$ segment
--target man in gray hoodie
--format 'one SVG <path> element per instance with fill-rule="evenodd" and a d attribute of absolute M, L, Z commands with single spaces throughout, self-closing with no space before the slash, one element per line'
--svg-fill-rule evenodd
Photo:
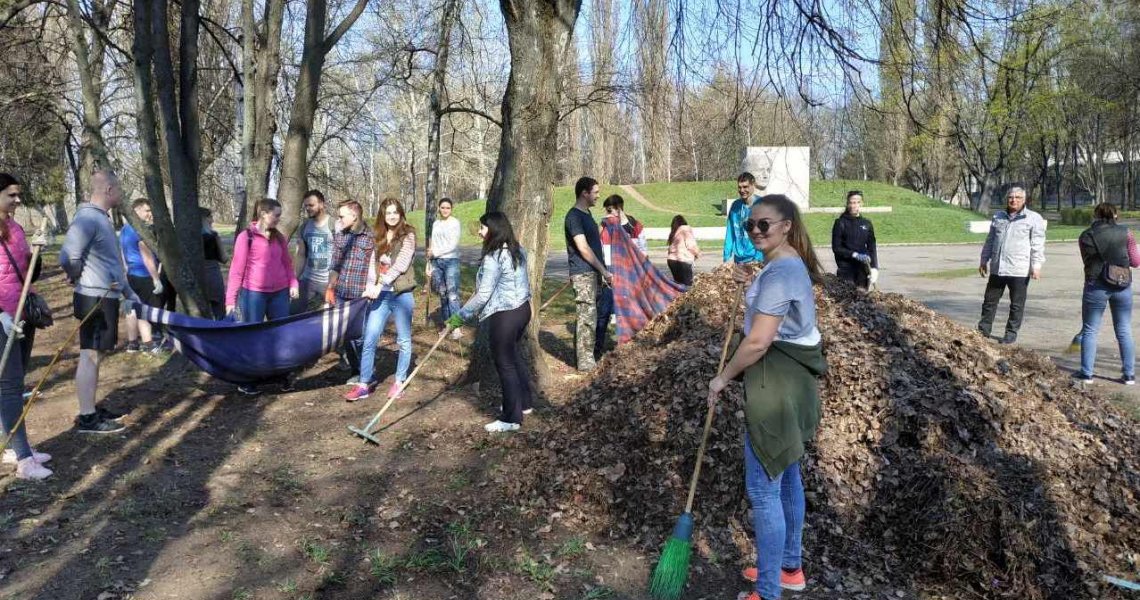
<path fill-rule="evenodd" d="M 109 213 L 120 203 L 123 193 L 118 177 L 112 171 L 99 171 L 92 175 L 90 201 L 80 205 L 68 230 L 60 252 L 61 265 L 70 282 L 74 285 L 73 302 L 74 316 L 81 320 L 91 315 L 80 327 L 80 350 L 76 378 L 79 413 L 75 421 L 75 431 L 82 433 L 113 433 L 123 430 L 124 426 L 118 422 L 123 416 L 95 405 L 101 352 L 112 350 L 117 342 L 119 308 L 122 300 L 124 310 L 130 310 L 132 303 L 139 302 L 139 297 L 130 289 L 119 249 L 119 244 Z"/>

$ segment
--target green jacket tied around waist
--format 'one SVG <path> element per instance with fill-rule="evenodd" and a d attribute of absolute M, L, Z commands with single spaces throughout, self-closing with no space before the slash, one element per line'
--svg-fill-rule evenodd
<path fill-rule="evenodd" d="M 775 478 L 803 456 L 806 443 L 813 439 L 820 419 L 820 404 L 818 378 L 826 372 L 827 364 L 822 352 L 822 342 L 813 346 L 805 346 L 776 340 L 766 354 L 744 372 L 746 424 L 753 449 L 769 477 Z"/>

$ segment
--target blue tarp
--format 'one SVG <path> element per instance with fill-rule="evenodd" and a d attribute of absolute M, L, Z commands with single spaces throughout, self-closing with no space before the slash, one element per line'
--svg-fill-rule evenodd
<path fill-rule="evenodd" d="M 338 348 L 344 341 L 360 337 L 369 301 L 365 299 L 358 299 L 328 308 L 261 323 L 240 323 L 197 318 L 148 306 L 135 305 L 134 310 L 139 317 L 150 322 L 164 325 L 173 339 L 177 350 L 210 375 L 234 384 L 251 384 L 271 381 L 314 363 L 324 355 Z"/>

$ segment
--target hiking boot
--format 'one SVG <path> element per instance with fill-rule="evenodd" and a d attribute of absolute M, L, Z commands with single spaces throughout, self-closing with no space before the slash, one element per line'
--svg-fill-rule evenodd
<path fill-rule="evenodd" d="M 520 429 L 520 425 L 515 423 L 509 423 L 497 420 L 484 426 L 485 430 L 490 433 L 497 433 L 518 431 Z"/>
<path fill-rule="evenodd" d="M 18 460 L 16 452 L 10 448 L 4 450 L 2 458 L 0 461 L 4 464 L 17 464 Z M 52 459 L 51 455 L 46 453 L 38 452 L 33 449 L 32 452 L 32 457 L 38 462 L 42 464 L 48 462 Z"/>
<path fill-rule="evenodd" d="M 387 398 L 400 398 L 404 397 L 405 393 L 404 389 L 402 389 L 402 382 L 393 382 L 389 389 L 387 393 Z"/>
<path fill-rule="evenodd" d="M 117 423 L 121 421 L 125 415 L 125 414 L 120 413 L 106 409 L 97 405 L 95 414 L 99 416 L 100 419 Z"/>
<path fill-rule="evenodd" d="M 370 394 L 370 386 L 363 384 L 356 384 L 349 392 L 344 395 L 344 399 L 348 402 L 352 402 L 368 398 Z"/>
<path fill-rule="evenodd" d="M 34 456 L 30 456 L 19 461 L 16 470 L 16 477 L 21 479 L 32 480 L 41 480 L 45 479 L 54 473 L 35 460 Z"/>
<path fill-rule="evenodd" d="M 251 397 L 259 395 L 263 392 L 255 385 L 247 384 L 237 385 L 237 390 L 240 394 Z"/>
<path fill-rule="evenodd" d="M 1008 332 L 999 341 L 1000 344 L 1008 345 L 1016 343 L 1017 338 L 1017 334 Z"/>
<path fill-rule="evenodd" d="M 791 571 L 781 568 L 780 575 L 780 584 L 781 588 L 795 591 L 803 591 L 806 587 L 806 580 L 801 567 Z M 748 581 L 752 582 L 756 582 L 758 574 L 757 568 L 753 566 L 744 568 L 741 573 L 742 577 Z"/>
<path fill-rule="evenodd" d="M 132 354 L 140 352 L 140 344 L 138 340 L 133 340 L 127 342 L 125 349 L 126 353 Z"/>
<path fill-rule="evenodd" d="M 125 426 L 114 421 L 101 419 L 97 413 L 92 413 L 87 415 L 78 415 L 75 419 L 75 426 L 74 428 L 77 433 L 92 434 L 105 434 L 116 433 L 124 430 Z"/>

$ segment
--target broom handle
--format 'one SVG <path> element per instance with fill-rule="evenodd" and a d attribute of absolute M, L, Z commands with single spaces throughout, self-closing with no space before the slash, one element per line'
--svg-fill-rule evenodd
<path fill-rule="evenodd" d="M 706 450 L 708 438 L 715 413 L 715 405 L 710 405 L 707 410 L 702 436 L 692 477 L 690 483 L 688 495 L 684 512 L 691 513 L 704 454 Z M 743 285 L 739 283 L 723 344 L 717 373 L 719 374 L 723 369 L 726 361 L 729 344 L 734 330 L 736 316 L 744 291 Z"/>
<path fill-rule="evenodd" d="M 544 310 L 562 293 L 572 284 L 572 280 L 567 280 L 565 284 L 555 292 L 553 296 L 540 306 L 539 311 L 540 312 Z"/>

